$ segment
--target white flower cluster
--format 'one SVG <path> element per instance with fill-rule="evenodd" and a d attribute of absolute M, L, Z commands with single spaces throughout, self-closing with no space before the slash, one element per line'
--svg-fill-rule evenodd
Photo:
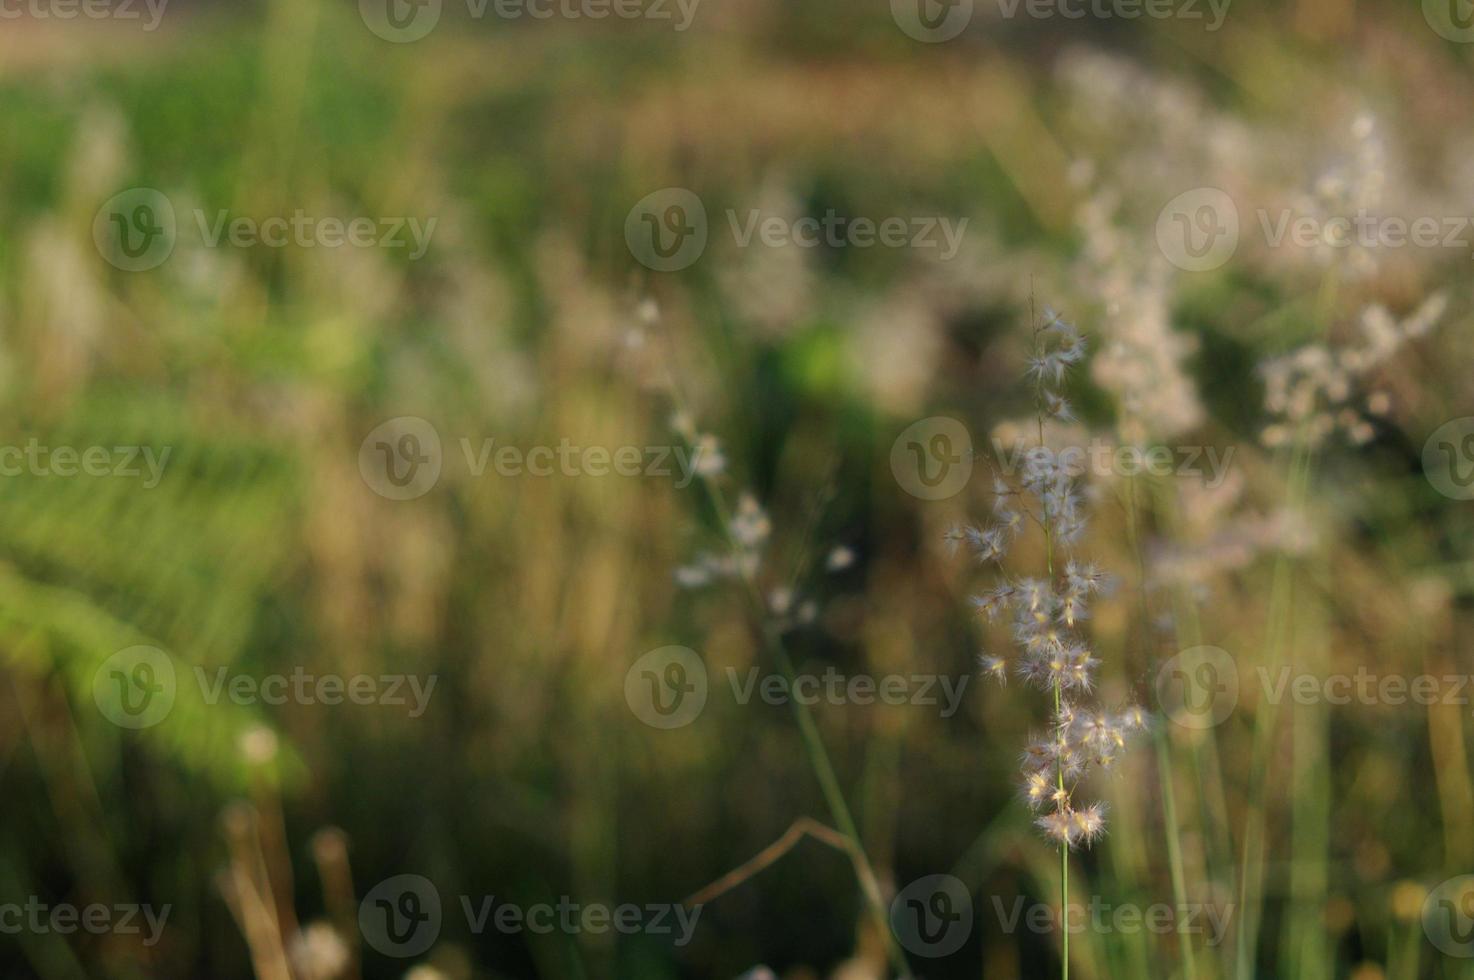
<path fill-rule="evenodd" d="M 761 563 L 763 549 L 771 533 L 771 521 L 766 512 L 751 494 L 744 492 L 740 497 L 736 510 L 728 523 L 728 531 L 734 548 L 727 552 L 702 552 L 697 554 L 692 563 L 676 569 L 675 576 L 678 584 L 686 588 L 697 588 L 722 579 L 751 579 L 756 575 Z"/>
<path fill-rule="evenodd" d="M 1093 692 L 1099 662 L 1076 629 L 1089 614 L 1089 600 L 1105 588 L 1105 575 L 1093 565 L 1069 556 L 1057 573 L 1054 558 L 1057 549 L 1069 550 L 1084 534 L 1089 516 L 1074 475 L 1059 465 L 1057 453 L 1029 454 L 1017 488 L 995 477 L 993 520 L 987 527 L 954 527 L 946 536 L 952 548 L 964 544 L 979 561 L 1000 563 L 1030 519 L 1044 530 L 1049 554 L 1049 578 L 1006 578 L 973 598 L 974 606 L 991 621 L 1007 619 L 1019 654 L 1015 672 L 1027 682 L 1055 696 L 1049 735 L 1032 741 L 1023 756 L 1024 797 L 1040 815 L 1036 823 L 1052 841 L 1067 847 L 1091 843 L 1105 831 L 1104 804 L 1074 805 L 1075 789 L 1092 767 L 1110 767 L 1130 734 L 1146 726 L 1145 714 L 1134 706 L 1112 714 L 1075 701 Z M 1069 368 L 1083 360 L 1085 344 L 1078 331 L 1053 312 L 1048 312 L 1035 330 L 1035 344 L 1028 368 L 1038 399 L 1038 430 L 1042 446 L 1046 418 L 1065 418 L 1059 407 L 1068 405 L 1057 389 Z M 1010 665 L 1004 658 L 986 655 L 978 659 L 983 672 L 1006 684 Z"/>
<path fill-rule="evenodd" d="M 1265 382 L 1265 407 L 1277 419 L 1260 433 L 1265 446 L 1276 447 L 1290 443 L 1297 432 L 1303 432 L 1307 445 L 1318 446 L 1339 429 L 1353 444 L 1365 444 L 1375 433 L 1367 417 L 1384 415 L 1391 406 L 1386 393 L 1373 391 L 1360 403 L 1354 400 L 1366 387 L 1364 379 L 1398 352 L 1404 344 L 1429 332 L 1446 312 L 1446 297 L 1436 293 L 1400 322 L 1384 306 L 1369 307 L 1361 317 L 1361 342 L 1337 348 L 1319 344 L 1306 345 L 1288 354 L 1262 363 L 1258 369 Z"/>

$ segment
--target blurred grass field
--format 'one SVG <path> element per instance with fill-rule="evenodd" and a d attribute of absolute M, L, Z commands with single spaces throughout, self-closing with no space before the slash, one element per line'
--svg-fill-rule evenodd
<path fill-rule="evenodd" d="M 732 504 L 749 490 L 772 522 L 761 588 L 796 580 L 815 617 L 776 641 L 801 672 L 971 678 L 956 715 L 909 705 L 817 704 L 811 713 L 886 903 L 917 878 L 949 873 L 971 893 L 973 915 L 960 949 L 940 958 L 901 953 L 917 977 L 1051 977 L 1061 970 L 1058 930 L 1004 927 L 999 908 L 1059 902 L 1056 852 L 1036 835 L 1014 784 L 1024 737 L 1046 719 L 1045 698 L 978 678 L 975 654 L 1008 642 L 968 607 L 983 573 L 944 552 L 943 531 L 988 509 L 988 440 L 1033 411 L 1023 378 L 1032 302 L 1067 310 L 1097 352 L 1073 393 L 1082 433 L 1120 444 L 1233 450 L 1221 487 L 1175 476 L 1099 480 L 1086 548 L 1117 580 L 1089 622 L 1105 701 L 1139 700 L 1156 718 L 1100 790 L 1112 807 L 1107 838 L 1071 859 L 1071 900 L 1221 910 L 1226 934 L 1084 929 L 1070 936 L 1075 978 L 1470 978 L 1474 967 L 1429 939 L 1425 896 L 1474 867 L 1467 699 L 1424 705 L 1267 698 L 1282 665 L 1312 676 L 1468 677 L 1471 512 L 1424 474 L 1424 441 L 1473 405 L 1467 247 L 1318 250 L 1271 246 L 1257 214 L 1372 186 L 1379 214 L 1455 218 L 1473 213 L 1471 50 L 1440 37 L 1416 5 L 1325 0 L 1233 6 L 1216 32 L 1193 20 L 1009 19 L 982 2 L 960 37 L 934 45 L 909 38 L 883 2 L 704 0 L 684 33 L 658 22 L 466 20 L 452 4 L 428 38 L 400 45 L 377 38 L 351 2 L 173 3 L 155 32 L 124 22 L 19 18 L 1 26 L 0 446 L 169 447 L 161 481 L 26 473 L 0 479 L 0 902 L 170 906 L 162 938 L 0 928 L 6 976 L 311 980 L 346 977 L 692 976 L 875 977 L 897 973 L 847 854 L 810 837 L 704 907 L 688 945 L 664 935 L 468 928 L 459 895 L 519 903 L 677 903 L 751 859 L 803 817 L 836 825 L 802 722 L 787 708 L 725 696 L 726 670 L 776 672 L 762 620 L 738 588 L 681 589 L 675 570 L 722 543 Z M 136 731 L 110 722 L 95 691 L 101 664 L 135 644 L 167 650 L 186 689 L 194 670 L 436 676 L 422 716 L 378 705 L 204 703 L 182 695 L 162 722 Z M 1437 295 L 1447 306 L 1436 324 L 1358 376 L 1387 398 L 1366 439 L 1273 440 L 1263 364 L 1301 348 L 1354 349 L 1374 306 L 1401 322 Z M 719 441 L 726 468 L 710 480 L 473 474 L 461 446 L 672 446 L 678 410 Z M 726 213 L 967 217 L 961 250 L 738 247 Z M 430 249 L 205 247 L 196 212 L 435 219 Z M 699 262 L 677 272 L 654 272 L 633 259 L 623 231 L 634 202 L 670 186 L 700 195 L 712 232 Z M 624 689 L 634 660 L 671 643 L 698 650 L 714 683 L 701 717 L 677 731 L 642 725 Z M 964 422 L 981 457 L 967 489 L 943 501 L 918 499 L 892 473 L 892 449 L 907 426 L 940 415 Z M 409 872 L 433 880 L 446 908 L 437 942 L 401 959 L 361 942 L 357 903 L 379 882 Z M 1169 198 L 1207 186 L 1238 202 L 1240 246 L 1223 266 L 1190 272 L 1164 257 L 1154 230 Z M 98 209 L 129 187 L 160 191 L 179 214 L 179 242 L 157 269 L 119 270 L 93 243 Z M 415 500 L 387 500 L 360 472 L 361 444 L 386 418 L 429 419 L 443 444 L 439 483 Z M 1199 644 L 1228 650 L 1239 674 L 1236 707 L 1209 729 L 1175 724 L 1157 702 L 1163 662 Z M 839 545 L 856 559 L 827 575 L 823 559 Z M 309 923 L 332 953 L 302 953 Z"/>

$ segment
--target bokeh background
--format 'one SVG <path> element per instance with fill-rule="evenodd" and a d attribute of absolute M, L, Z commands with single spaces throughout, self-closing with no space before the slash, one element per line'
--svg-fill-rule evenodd
<path fill-rule="evenodd" d="M 945 548 L 945 529 L 988 513 L 992 440 L 1027 431 L 1034 408 L 1025 375 L 1032 311 L 1053 305 L 1086 333 L 1093 356 L 1068 386 L 1080 419 L 1050 437 L 1233 453 L 1225 478 L 1099 476 L 1082 545 L 1116 582 L 1088 623 L 1107 703 L 1139 702 L 1154 718 L 1097 791 L 1113 805 L 1107 838 L 1071 859 L 1074 901 L 1228 909 L 1227 935 L 1083 931 L 1070 937 L 1074 977 L 1474 977 L 1468 944 L 1440 947 L 1429 935 L 1425 897 L 1474 868 L 1467 694 L 1428 705 L 1267 697 L 1277 673 L 1469 676 L 1470 505 L 1429 479 L 1423 446 L 1439 426 L 1474 412 L 1468 286 L 1471 246 L 1349 247 L 1273 244 L 1260 216 L 1474 216 L 1474 80 L 1455 5 L 1333 0 L 1234 4 L 1199 17 L 1041 16 L 980 0 L 953 38 L 918 41 L 901 0 L 701 0 L 686 31 L 658 18 L 474 17 L 457 2 L 413 42 L 376 35 L 371 2 L 169 3 L 161 20 L 60 16 L 42 0 L 0 25 L 0 444 L 169 449 L 161 479 L 27 471 L 0 480 L 0 896 L 7 902 L 171 906 L 161 938 L 23 928 L 0 936 L 6 976 L 52 978 L 608 977 L 896 975 L 851 858 L 820 830 L 704 905 L 693 937 L 467 929 L 458 895 L 532 903 L 678 903 L 760 853 L 802 818 L 837 826 L 813 746 L 823 744 L 884 902 L 924 875 L 954 875 L 974 903 L 959 949 L 940 958 L 902 952 L 918 976 L 1046 977 L 1060 972 L 1058 930 L 1005 927 L 996 903 L 1058 903 L 1057 855 L 1034 831 L 1016 788 L 1020 748 L 1047 716 L 1046 696 L 977 676 L 976 654 L 1008 644 L 967 602 L 996 575 Z M 780 673 L 781 657 L 801 672 L 970 678 L 959 708 L 821 703 L 806 713 L 729 695 L 726 671 Z M 192 692 L 195 667 L 255 679 L 294 671 L 437 678 L 423 714 L 390 705 L 204 702 Z M 207 246 L 193 215 L 288 216 L 435 219 L 429 249 Z M 475 474 L 461 445 L 705 447 L 703 478 Z M 762 215 L 967 218 L 960 249 L 738 245 L 727 224 Z M 359 900 L 400 873 L 432 880 L 447 908 L 434 946 L 410 957 L 387 956 L 360 937 Z M 668 644 L 697 650 L 712 680 L 706 708 L 683 728 L 649 726 L 625 694 L 632 663 Z M 709 215 L 707 248 L 686 268 L 658 272 L 637 260 L 624 233 L 637 202 L 666 187 L 694 192 Z M 898 436 L 937 416 L 962 422 L 978 454 L 971 481 L 944 500 L 923 499 L 891 464 Z M 1162 664 L 1199 644 L 1230 654 L 1238 695 L 1211 727 L 1178 725 L 1158 703 Z M 441 441 L 437 482 L 397 501 L 359 465 L 371 432 L 404 416 L 427 421 Z M 134 730 L 105 711 L 109 658 L 138 645 L 166 652 L 180 687 L 168 717 Z M 106 245 L 107 201 L 138 187 L 164 196 L 179 221 L 168 259 L 131 272 Z M 1236 249 L 1203 267 L 1171 246 L 1169 201 L 1208 187 L 1228 197 L 1240 218 Z M 1041 575 L 1041 544 L 1024 540 L 1008 567 Z M 719 560 L 735 522 L 760 545 Z M 750 559 L 754 590 L 719 573 Z"/>

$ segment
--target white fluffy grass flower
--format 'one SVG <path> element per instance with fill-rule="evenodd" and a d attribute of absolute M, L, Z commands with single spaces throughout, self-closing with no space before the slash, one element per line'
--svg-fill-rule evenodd
<path fill-rule="evenodd" d="M 946 532 L 947 544 L 954 550 L 965 547 L 977 560 L 1002 566 L 1011 544 L 1030 522 L 1043 530 L 1048 558 L 1045 577 L 1006 577 L 971 598 L 975 607 L 990 622 L 1006 622 L 1019 653 L 1011 670 L 1029 685 L 1053 695 L 1053 713 L 1047 734 L 1030 740 L 1021 758 L 1023 798 L 1036 813 L 1036 824 L 1047 838 L 1065 848 L 1090 845 L 1105 833 L 1105 806 L 1097 801 L 1076 807 L 1074 800 L 1079 784 L 1093 768 L 1111 767 L 1131 734 L 1146 727 L 1146 714 L 1134 705 L 1114 713 L 1078 700 L 1094 692 L 1099 662 L 1077 628 L 1089 615 L 1090 601 L 1107 590 L 1107 577 L 1100 569 L 1070 553 L 1089 525 L 1088 506 L 1077 479 L 1044 444 L 1043 430 L 1050 421 L 1074 417 L 1069 403 L 1059 390 L 1072 366 L 1082 363 L 1087 345 L 1077 329 L 1053 311 L 1047 311 L 1034 329 L 1034 345 L 1026 373 L 1035 387 L 1040 447 L 1023 455 L 1016 485 L 998 474 L 993 483 L 995 522 L 985 526 L 959 525 Z M 985 653 L 978 658 L 980 672 L 1004 684 L 1011 667 L 1004 658 Z"/>

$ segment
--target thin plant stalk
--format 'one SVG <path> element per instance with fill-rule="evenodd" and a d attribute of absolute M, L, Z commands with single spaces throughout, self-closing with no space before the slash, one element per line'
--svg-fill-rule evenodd
<path fill-rule="evenodd" d="M 1159 783 L 1162 795 L 1164 827 L 1170 874 L 1175 904 L 1180 908 L 1186 907 L 1185 877 L 1178 831 L 1178 822 L 1170 747 L 1165 726 L 1157 725 L 1153 734 Z M 1151 619 L 1147 602 L 1144 556 L 1139 542 L 1137 476 L 1133 472 L 1128 478 L 1127 535 L 1137 568 L 1141 622 L 1144 634 L 1149 634 Z M 1184 934 L 1178 945 L 1185 980 L 1196 980 L 1196 964 L 1191 943 Z"/>
<path fill-rule="evenodd" d="M 1236 937 L 1235 971 L 1239 980 L 1250 980 L 1255 974 L 1254 958 L 1263 888 L 1263 847 L 1267 770 L 1277 712 L 1275 703 L 1262 704 L 1255 725 L 1240 876 L 1239 904 L 1242 923 Z M 1270 672 L 1278 669 L 1288 637 L 1292 586 L 1290 557 L 1282 554 L 1276 560 L 1271 591 L 1271 604 L 1266 639 L 1267 665 Z M 1304 440 L 1300 440 L 1291 463 L 1289 493 L 1292 509 L 1305 500 L 1310 468 L 1310 452 Z"/>
<path fill-rule="evenodd" d="M 866 851 L 817 726 L 807 705 L 796 698 L 789 698 L 788 702 L 798 725 L 806 756 L 839 832 L 847 838 L 860 887 L 875 927 L 899 976 L 908 980 L 912 977 L 909 964 L 890 930 L 889 919 L 875 871 Z M 796 676 L 791 660 L 776 629 L 767 619 L 767 611 L 760 591 L 750 572 L 739 560 L 737 564 L 747 594 L 759 621 L 765 649 L 776 664 L 790 690 L 796 684 Z M 734 555 L 740 558 L 742 549 L 732 531 L 731 512 L 713 474 L 702 473 L 701 482 Z M 679 412 L 686 410 L 680 390 L 666 364 L 667 387 Z"/>
<path fill-rule="evenodd" d="M 1059 847 L 1060 863 L 1061 914 L 1060 919 L 1062 936 L 1061 975 L 1062 980 L 1068 980 L 1069 970 L 1069 886 L 1068 845 L 1062 841 Z M 1043 522 L 1046 544 L 1046 561 L 1048 580 L 1053 588 L 1054 578 L 1054 541 L 1050 521 L 1046 518 Z M 1045 447 L 1043 417 L 1043 388 L 1042 376 L 1036 387 L 1036 416 L 1039 446 L 1042 451 Z M 1060 681 L 1056 678 L 1053 687 L 1054 715 L 1058 718 L 1061 708 L 1062 694 Z M 1056 758 L 1057 787 L 1062 796 L 1065 792 L 1062 759 Z M 1038 321 L 1031 296 L 1031 319 L 1036 325 Z"/>
<path fill-rule="evenodd" d="M 1236 934 L 1235 972 L 1238 980 L 1249 980 L 1256 974 L 1254 961 L 1263 890 L 1263 848 L 1267 770 L 1277 712 L 1275 703 L 1262 705 L 1255 724 L 1239 888 L 1241 925 Z M 1292 605 L 1292 559 L 1283 553 L 1276 560 L 1271 588 L 1271 601 L 1266 639 L 1268 669 L 1278 669 L 1289 635 Z M 1299 510 L 1307 498 L 1311 472 L 1312 452 L 1304 423 L 1297 432 L 1290 461 L 1287 492 L 1291 512 Z M 1328 332 L 1339 291 L 1340 280 L 1334 265 L 1323 279 L 1315 301 L 1315 317 L 1323 333 Z"/>
<path fill-rule="evenodd" d="M 1061 909 L 1062 951 L 1061 958 L 1061 980 L 1068 980 L 1069 970 L 1069 895 L 1068 846 L 1062 843 L 1059 848 L 1060 861 Z M 1054 575 L 1053 548 L 1053 537 L 1046 520 L 1046 549 L 1048 573 L 1052 583 Z M 1060 713 L 1062 696 L 1060 682 L 1056 680 L 1053 691 L 1055 717 Z M 1065 793 L 1065 787 L 1062 762 L 1056 758 L 1057 785 L 1061 793 Z M 1041 422 L 1041 448 L 1042 446 L 1042 420 Z"/>
<path fill-rule="evenodd" d="M 875 926 L 879 932 L 894 966 L 902 977 L 911 978 L 909 965 L 890 931 L 889 921 L 877 877 L 864 847 L 825 746 L 808 706 L 796 698 L 788 698 L 789 703 L 800 731 L 806 754 L 839 832 L 849 839 L 858 878 Z M 762 632 L 764 644 L 790 689 L 796 684 L 796 674 L 790 658 L 774 625 L 768 622 L 760 590 L 749 572 L 744 569 L 741 576 L 755 611 L 763 623 Z M 741 555 L 741 546 L 731 534 L 730 511 L 713 476 L 703 475 L 702 481 L 735 555 Z"/>

